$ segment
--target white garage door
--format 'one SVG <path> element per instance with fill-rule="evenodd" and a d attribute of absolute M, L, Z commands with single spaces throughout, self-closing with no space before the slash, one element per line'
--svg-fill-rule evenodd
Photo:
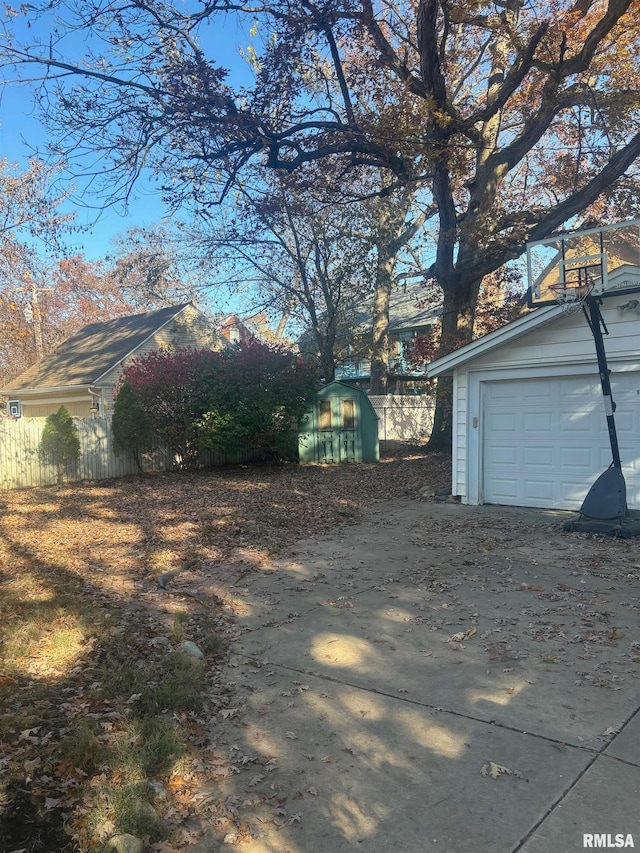
<path fill-rule="evenodd" d="M 612 459 L 599 376 L 586 376 L 488 382 L 483 383 L 484 441 L 483 466 L 483 500 L 488 503 L 578 510 L 588 490 L 598 476 L 610 465 Z M 612 394 L 617 406 L 615 417 L 629 508 L 640 509 L 640 372 L 612 374 Z"/>

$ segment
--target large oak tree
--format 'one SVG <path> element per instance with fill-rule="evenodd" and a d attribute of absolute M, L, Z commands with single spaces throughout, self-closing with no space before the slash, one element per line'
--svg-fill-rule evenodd
<path fill-rule="evenodd" d="M 269 0 L 245 5 L 226 0 L 202 0 L 185 5 L 157 0 L 54 0 L 35 7 L 58 8 L 63 21 L 43 45 L 18 41 L 7 33 L 1 56 L 12 77 L 42 67 L 41 103 L 58 133 L 54 146 L 74 156 L 102 154 L 109 197 L 125 197 L 143 169 L 155 170 L 169 203 L 204 207 L 216 203 L 241 176 L 246 165 L 256 159 L 269 168 L 304 173 L 307 165 L 329 160 L 340 180 L 328 189 L 344 196 L 356 194 L 364 173 L 373 171 L 382 197 L 399 185 L 421 187 L 438 211 L 437 247 L 428 271 L 443 291 L 442 352 L 470 341 L 479 289 L 484 278 L 522 253 L 526 239 L 540 239 L 579 217 L 636 204 L 635 162 L 640 153 L 638 65 L 640 6 L 638 0 L 374 0 Z M 257 23 L 258 38 L 251 44 L 256 83 L 234 88 L 210 47 L 208 26 L 229 15 Z M 449 420 L 446 406 L 439 406 L 432 443 L 447 445 Z M 85 33 L 86 42 L 64 39 L 74 26 Z M 87 45 L 85 56 L 73 52 L 79 43 Z"/>

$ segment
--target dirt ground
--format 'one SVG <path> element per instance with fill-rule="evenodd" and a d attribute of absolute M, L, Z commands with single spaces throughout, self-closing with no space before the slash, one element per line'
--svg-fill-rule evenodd
<path fill-rule="evenodd" d="M 212 721 L 228 724 L 233 739 L 241 687 L 251 693 L 251 671 L 240 686 L 228 677 L 228 657 L 243 630 L 244 587 L 259 585 L 264 574 L 278 570 L 303 543 L 350 530 L 367 519 L 391 540 L 383 547 L 391 562 L 400 560 L 402 547 L 385 517 L 399 507 L 429 507 L 433 492 L 450 486 L 450 459 L 410 443 L 383 443 L 380 464 L 345 466 L 242 466 L 193 474 L 163 474 L 0 493 L 0 764 L 5 780 L 0 786 L 0 853 L 70 853 L 106 850 L 106 838 L 118 828 L 137 826 L 118 816 L 114 791 L 126 790 L 142 771 L 125 768 L 122 755 L 145 748 L 145 736 L 130 726 L 147 685 L 162 681 L 163 643 L 173 649 L 186 640 L 204 649 L 206 660 L 199 689 L 204 701 L 191 709 L 177 703 L 151 719 L 156 726 L 168 717 L 182 738 L 182 761 L 145 774 L 162 786 L 164 800 L 156 805 L 164 828 L 147 832 L 149 853 L 174 853 L 200 843 L 203 812 L 217 840 L 243 827 L 236 800 L 203 802 L 203 790 L 236 774 L 244 758 L 237 752 L 223 755 L 212 746 Z M 587 646 L 608 649 L 624 633 L 625 667 L 637 667 L 637 639 L 575 592 L 576 579 L 606 585 L 609 578 L 635 584 L 640 572 L 637 542 L 561 533 L 561 513 L 551 514 L 546 522 L 532 524 L 523 510 L 515 527 L 498 507 L 484 511 L 442 504 L 453 512 L 448 523 L 412 527 L 410 544 L 426 558 L 418 581 L 429 584 L 429 595 L 461 597 L 466 576 L 481 590 L 486 575 L 497 592 L 514 593 L 515 565 L 534 566 L 518 578 L 516 596 L 528 595 L 540 600 L 526 642 L 544 652 L 543 665 L 553 668 L 580 647 L 548 608 L 560 603 Z M 505 646 L 508 629 L 515 649 L 518 629 L 508 623 L 494 627 L 483 651 L 507 673 L 513 650 Z M 599 672 L 586 686 L 609 687 L 615 697 L 628 694 L 611 674 Z M 351 600 L 346 592 L 329 604 L 339 613 L 350 613 Z M 126 675 L 107 692 L 100 686 L 118 666 Z M 271 592 L 252 606 L 271 621 Z M 542 575 L 554 566 L 561 570 L 563 586 Z M 285 628 L 298 604 L 283 600 Z M 328 559 L 342 584 L 340 560 L 330 555 Z M 161 575 L 181 569 L 161 589 Z M 414 623 L 423 626 L 427 615 L 417 613 Z"/>
<path fill-rule="evenodd" d="M 103 731 L 96 738 L 101 751 L 117 746 L 130 710 L 126 704 L 139 688 L 114 688 L 108 697 L 95 686 L 108 668 L 127 665 L 143 674 L 158 662 L 148 643 L 157 636 L 188 640 L 212 649 L 211 632 L 220 636 L 220 648 L 208 655 L 206 675 L 210 700 L 198 719 L 179 719 L 185 744 L 196 761 L 207 714 L 233 703 L 228 689 L 219 683 L 217 659 L 234 629 L 234 610 L 224 604 L 228 584 L 287 552 L 297 541 L 354 524 L 382 501 L 396 500 L 425 486 L 435 490 L 449 486 L 451 464 L 447 456 L 428 454 L 424 445 L 384 443 L 379 464 L 351 466 L 239 466 L 210 472 L 163 474 L 0 493 L 0 764 L 5 780 L 0 787 L 0 851 L 36 853 L 96 849 L 86 822 L 104 786 L 117 784 L 117 775 L 106 759 L 101 764 L 90 754 L 97 744 L 87 736 L 86 720 Z M 166 821 L 171 833 L 190 816 L 192 793 L 211 769 L 202 767 L 182 779 Z M 188 563 L 189 567 L 162 591 L 157 578 Z"/>

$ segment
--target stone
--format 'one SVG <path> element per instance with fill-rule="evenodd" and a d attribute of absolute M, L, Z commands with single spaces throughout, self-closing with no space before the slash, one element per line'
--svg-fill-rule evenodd
<path fill-rule="evenodd" d="M 141 839 L 129 834 L 120 834 L 112 837 L 109 842 L 110 849 L 118 853 L 142 853 L 143 843 Z"/>
<path fill-rule="evenodd" d="M 171 643 L 168 637 L 164 636 L 155 636 L 150 641 L 150 645 L 154 647 L 161 648 L 171 648 Z"/>
<path fill-rule="evenodd" d="M 167 799 L 167 792 L 163 784 L 158 781 L 154 780 L 147 780 L 147 784 L 150 791 L 154 799 L 162 801 Z"/>
<path fill-rule="evenodd" d="M 196 644 L 191 641 L 183 641 L 178 647 L 178 651 L 184 654 L 199 660 L 204 660 L 206 655 L 202 652 Z"/>
<path fill-rule="evenodd" d="M 419 490 L 419 494 L 426 497 L 433 497 L 435 494 L 433 488 L 427 485 L 423 485 Z"/>

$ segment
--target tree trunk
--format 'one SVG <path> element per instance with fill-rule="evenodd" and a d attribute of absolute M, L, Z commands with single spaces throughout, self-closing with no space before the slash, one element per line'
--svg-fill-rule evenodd
<path fill-rule="evenodd" d="M 470 342 L 473 337 L 473 325 L 477 300 L 482 279 L 474 281 L 467 281 L 455 287 L 448 287 L 444 293 L 441 339 L 439 357 L 447 354 Z M 452 446 L 453 382 L 451 377 L 442 376 L 438 378 L 436 393 L 436 405 L 434 415 L 434 424 L 429 443 L 429 450 L 451 453 Z"/>
<path fill-rule="evenodd" d="M 387 391 L 387 385 L 389 350 L 389 307 L 395 258 L 381 257 L 379 252 L 376 273 L 376 284 L 374 296 L 371 357 L 370 388 L 370 395 L 385 395 Z"/>

